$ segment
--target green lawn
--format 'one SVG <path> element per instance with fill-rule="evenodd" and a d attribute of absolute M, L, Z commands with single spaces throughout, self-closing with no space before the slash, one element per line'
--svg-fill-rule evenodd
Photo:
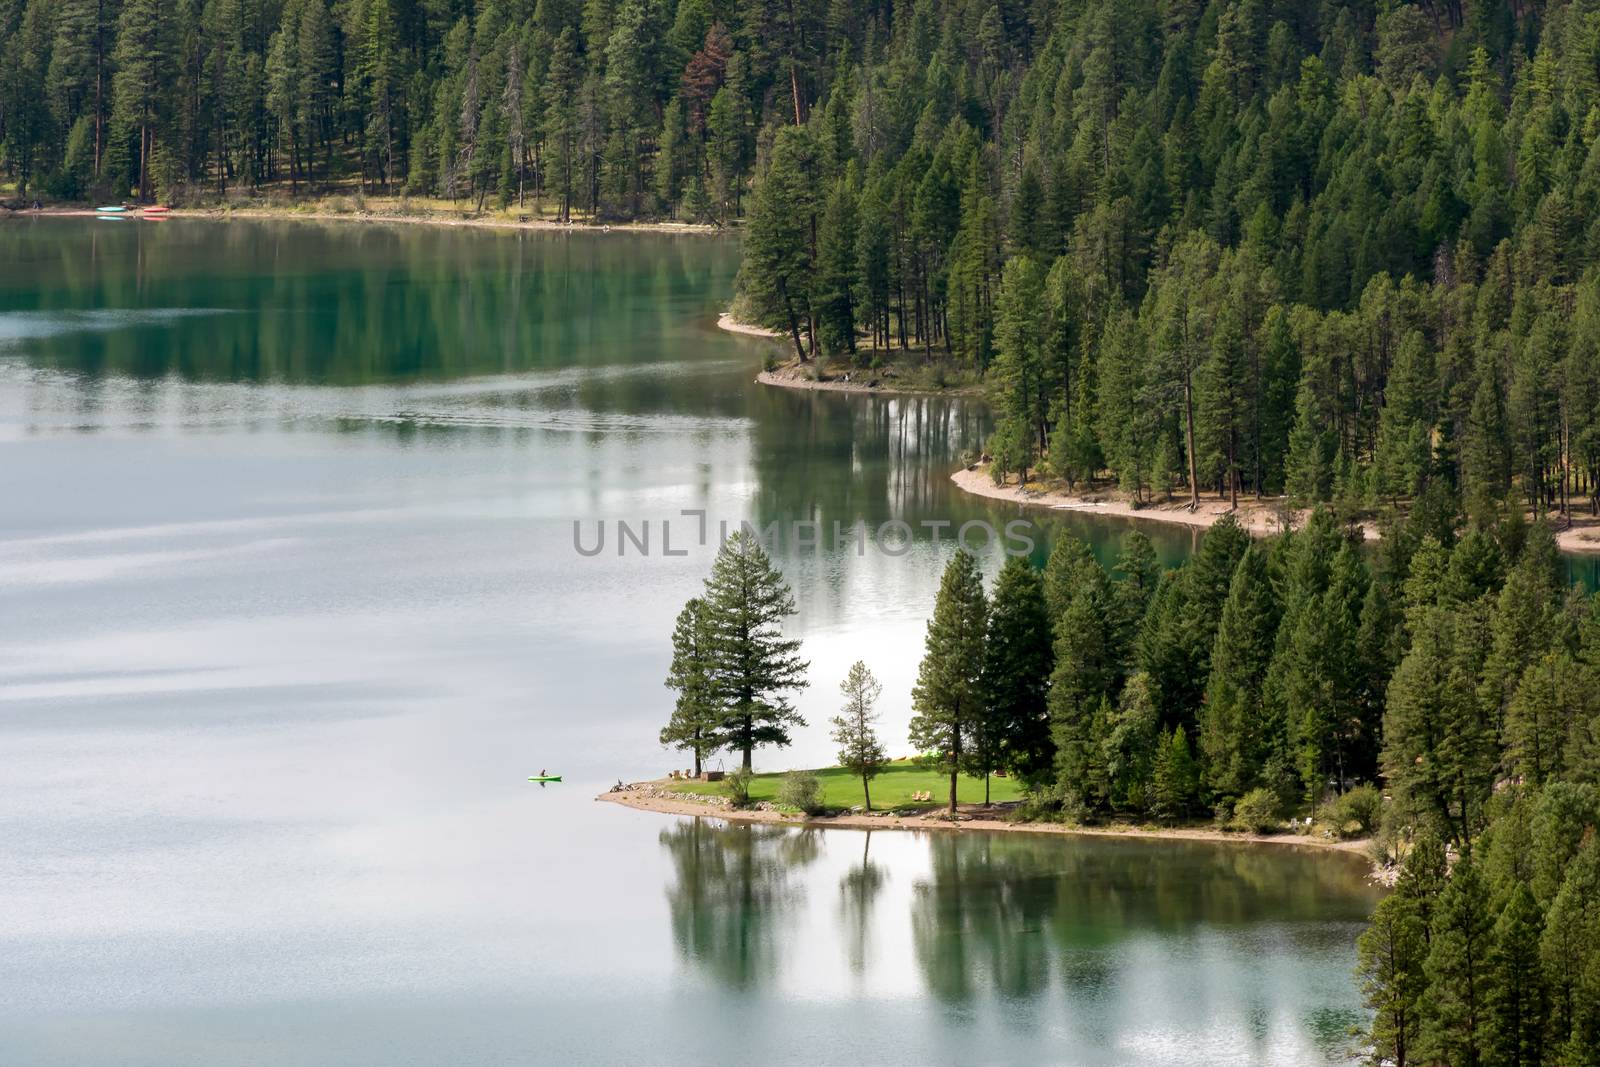
<path fill-rule="evenodd" d="M 887 765 L 871 782 L 873 809 L 904 808 L 934 808 L 948 803 L 948 776 L 906 761 Z M 831 809 L 843 809 L 863 804 L 862 782 L 839 767 L 815 770 L 823 785 L 825 805 Z M 750 792 L 753 801 L 775 801 L 783 773 L 762 773 L 753 778 Z M 1014 779 L 997 777 L 990 780 L 990 797 L 995 803 L 1020 799 L 1020 788 Z M 981 803 L 985 796 L 983 779 L 961 776 L 958 787 L 958 800 L 963 803 Z M 680 792 L 719 796 L 727 795 L 723 784 L 693 781 L 671 782 L 671 787 Z M 922 791 L 932 792 L 934 800 L 913 802 L 910 794 Z"/>

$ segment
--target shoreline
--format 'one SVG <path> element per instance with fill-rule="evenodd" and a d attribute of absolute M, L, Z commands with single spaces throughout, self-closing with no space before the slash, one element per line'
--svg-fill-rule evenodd
<path fill-rule="evenodd" d="M 451 217 L 446 214 L 364 209 L 357 211 L 333 211 L 306 201 L 306 207 L 219 207 L 173 208 L 163 214 L 166 219 L 299 221 L 410 224 L 501 230 L 571 233 L 648 233 L 672 235 L 719 236 L 733 232 L 728 228 L 699 223 L 644 222 L 594 223 L 588 221 L 564 223 L 542 218 L 530 218 L 526 221 L 490 214 L 472 217 Z M 93 206 L 81 207 L 52 207 L 7 211 L 0 219 L 101 217 Z M 131 208 L 120 218 L 145 220 L 139 208 Z"/>
<path fill-rule="evenodd" d="M 668 792 L 663 782 L 641 782 L 625 785 L 622 791 L 602 793 L 594 799 L 635 810 L 664 815 L 719 818 L 732 822 L 777 824 L 816 829 L 841 828 L 848 829 L 964 832 L 968 831 L 1102 837 L 1155 841 L 1167 840 L 1280 846 L 1356 855 L 1368 861 L 1376 881 L 1384 874 L 1365 852 L 1370 839 L 1343 841 L 1290 833 L 1269 835 L 1225 832 L 1214 828 L 1182 827 L 1159 829 L 1072 826 L 1056 823 L 1016 823 L 985 813 L 981 805 L 962 805 L 958 811 L 966 816 L 954 825 L 933 813 L 901 815 L 890 812 L 807 817 L 760 809 L 737 810 L 708 801 Z"/>
<path fill-rule="evenodd" d="M 736 319 L 731 311 L 725 310 L 719 316 L 716 323 L 718 329 L 735 334 L 769 340 L 786 340 L 785 336 L 780 332 Z"/>
<path fill-rule="evenodd" d="M 821 380 L 810 378 L 796 371 L 791 366 L 770 371 L 764 370 L 758 373 L 754 381 L 765 386 L 804 391 L 886 396 L 971 398 L 978 395 L 977 391 L 965 387 L 946 389 L 923 389 L 881 384 L 881 380 L 870 378 L 871 372 L 862 372 L 870 380 L 861 382 L 835 379 Z"/>
<path fill-rule="evenodd" d="M 1282 532 L 1282 512 L 1270 502 L 1242 501 L 1235 511 L 1226 500 L 1203 499 L 1193 511 L 1182 501 L 1134 507 L 1131 502 L 1110 491 L 1098 493 L 1076 493 L 1053 489 L 1029 491 L 1014 483 L 994 484 L 987 467 L 982 465 L 955 471 L 950 477 L 959 489 L 975 496 L 1039 508 L 1207 529 L 1229 513 L 1233 514 L 1243 528 L 1254 536 L 1268 536 Z M 1369 540 L 1377 538 L 1376 532 L 1370 530 L 1365 533 Z"/>
<path fill-rule="evenodd" d="M 1204 497 L 1192 512 L 1184 501 L 1178 500 L 1136 508 L 1126 499 L 1111 490 L 1079 494 L 1057 489 L 1027 490 L 1015 484 L 995 485 L 986 466 L 959 469 L 951 474 L 951 481 L 962 491 L 979 497 L 1042 509 L 1206 529 L 1231 512 L 1251 536 L 1264 537 L 1281 533 L 1285 515 L 1299 525 L 1310 509 L 1288 509 L 1283 497 L 1259 501 L 1242 499 L 1236 510 L 1226 500 Z M 1567 527 L 1554 532 L 1558 550 L 1575 555 L 1600 555 L 1600 518 L 1576 516 Z M 1363 535 L 1369 543 L 1382 537 L 1374 525 L 1362 523 Z"/>

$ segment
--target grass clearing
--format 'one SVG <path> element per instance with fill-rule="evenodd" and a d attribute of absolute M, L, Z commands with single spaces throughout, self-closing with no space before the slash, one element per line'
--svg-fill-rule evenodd
<path fill-rule="evenodd" d="M 906 809 L 929 810 L 948 805 L 948 776 L 908 761 L 888 764 L 871 782 L 873 809 Z M 864 804 L 862 782 L 841 767 L 814 770 L 823 788 L 823 802 L 828 809 L 847 809 Z M 784 773 L 777 772 L 757 774 L 751 782 L 750 795 L 753 802 L 775 802 Z M 1020 800 L 1021 790 L 1015 779 L 995 777 L 990 779 L 990 799 L 995 803 Z M 674 791 L 709 796 L 727 796 L 724 784 L 695 781 L 676 781 L 668 783 Z M 982 803 L 984 799 L 983 779 L 962 775 L 958 783 L 958 800 L 962 803 Z M 933 801 L 912 801 L 912 792 L 930 792 L 933 796 Z"/>

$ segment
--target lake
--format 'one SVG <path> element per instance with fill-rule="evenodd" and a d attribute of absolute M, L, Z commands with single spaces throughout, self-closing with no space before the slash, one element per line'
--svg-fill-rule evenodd
<path fill-rule="evenodd" d="M 672 618 L 707 573 L 719 523 L 779 524 L 775 557 L 795 587 L 812 686 L 798 704 L 811 723 L 790 750 L 757 753 L 767 768 L 832 762 L 826 727 L 847 664 L 863 657 L 884 682 L 883 732 L 900 755 L 924 625 L 953 533 L 970 521 L 1002 530 L 1021 510 L 957 494 L 947 476 L 983 438 L 987 413 L 972 401 L 801 393 L 752 384 L 769 345 L 715 329 L 738 263 L 735 244 L 706 237 L 496 232 L 351 223 L 46 220 L 0 223 L 0 914 L 0 1061 L 24 1063 L 679 1062 L 730 1056 L 777 1062 L 1338 1063 L 1360 1013 L 1352 942 L 1374 900 L 1358 858 L 1233 845 L 740 827 L 626 811 L 591 799 L 615 779 L 653 777 L 683 762 L 654 739 L 671 703 L 663 684 Z M 1111 559 L 1127 523 L 1063 515 L 1028 526 L 1038 557 L 1067 529 Z M 1182 559 L 1194 533 L 1148 526 L 1164 561 Z M 566 775 L 560 786 L 526 783 L 541 768 Z M 991 574 L 1001 551 L 977 538 Z M 871 537 L 833 536 L 862 522 Z"/>

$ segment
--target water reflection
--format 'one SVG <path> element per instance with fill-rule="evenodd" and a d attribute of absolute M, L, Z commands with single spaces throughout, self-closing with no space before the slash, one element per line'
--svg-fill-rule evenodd
<path fill-rule="evenodd" d="M 849 869 L 840 880 L 840 927 L 845 946 L 845 953 L 852 972 L 859 976 L 866 971 L 871 937 L 874 905 L 888 879 L 888 871 L 871 861 L 870 853 L 873 830 L 861 832 L 862 841 L 860 862 Z"/>
<path fill-rule="evenodd" d="M 1170 1051 L 1189 1034 L 1266 1061 L 1288 1049 L 1315 1049 L 1315 1058 L 1337 1061 L 1361 1009 L 1347 978 L 1355 935 L 1376 898 L 1358 857 L 1226 844 L 976 833 L 810 832 L 689 820 L 661 833 L 675 878 L 667 892 L 678 954 L 698 971 L 734 990 L 808 988 L 819 962 L 835 951 L 865 996 L 915 983 L 902 995 L 929 996 L 964 1019 L 1004 1018 L 1006 1027 L 1042 1034 L 1065 1025 L 1083 1049 L 1126 1049 L 1153 1042 Z M 812 908 L 808 887 L 837 886 L 834 908 Z M 873 859 L 881 841 L 889 859 Z"/>
<path fill-rule="evenodd" d="M 667 894 L 677 952 L 733 989 L 747 989 L 775 976 L 778 966 L 779 927 L 801 903 L 801 891 L 795 883 L 795 874 L 818 858 L 818 833 L 757 824 L 722 824 L 695 817 L 662 831 L 659 841 L 671 858 L 676 877 Z"/>
<path fill-rule="evenodd" d="M 0 333 L 0 347 L 26 337 L 30 359 L 40 364 L 96 374 L 203 381 L 302 382 L 343 385 L 512 373 L 528 368 L 630 362 L 649 358 L 654 343 L 683 337 L 685 303 L 696 304 L 709 287 L 729 287 L 738 252 L 731 240 L 672 241 L 627 233 L 607 236 L 457 231 L 414 226 L 357 226 L 295 222 L 218 223 L 177 219 L 160 226 L 95 227 L 92 220 L 7 225 L 0 238 L 9 269 L 28 284 L 0 287 L 0 313 L 11 313 Z M 623 391 L 642 403 L 653 397 L 626 385 Z"/>

